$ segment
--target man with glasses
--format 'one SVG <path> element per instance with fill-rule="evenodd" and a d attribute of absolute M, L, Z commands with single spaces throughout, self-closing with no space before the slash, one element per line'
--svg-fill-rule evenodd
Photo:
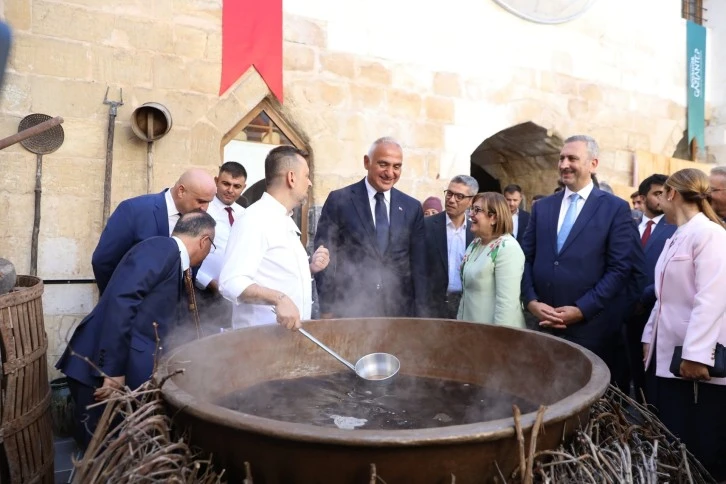
<path fill-rule="evenodd" d="M 294 147 L 282 145 L 272 149 L 265 159 L 265 181 L 267 189 L 260 199 L 246 210 L 244 214 L 232 227 L 220 275 L 220 290 L 223 296 L 234 303 L 232 322 L 234 328 L 277 323 L 292 329 L 300 328 L 302 320 L 310 319 L 312 304 L 312 273 L 318 272 L 327 266 L 329 259 L 327 248 L 319 247 L 314 253 L 310 262 L 300 239 L 300 231 L 291 217 L 293 210 L 306 202 L 311 184 L 306 153 Z"/>
<path fill-rule="evenodd" d="M 198 266 L 209 253 L 215 230 L 215 220 L 203 211 L 193 211 L 180 216 L 170 237 L 166 235 L 147 238 L 134 246 L 121 259 L 96 307 L 78 325 L 56 367 L 68 377 L 70 390 L 75 402 L 75 438 L 80 447 L 85 449 L 103 411 L 103 406 L 86 409 L 89 404 L 107 399 L 115 388 L 126 386 L 134 390 L 151 377 L 157 352 L 169 348 L 171 341 L 182 342 L 198 335 L 190 316 L 190 306 L 193 301 L 190 282 L 192 266 Z"/>
<path fill-rule="evenodd" d="M 363 158 L 367 176 L 358 182 L 330 193 L 322 209 L 315 237 L 315 246 L 323 245 L 330 249 L 331 266 L 316 276 L 322 317 L 424 317 L 428 312 L 427 272 L 423 209 L 419 201 L 394 188 L 401 175 L 403 156 L 400 144 L 392 138 L 384 137 L 375 141 Z"/>
<path fill-rule="evenodd" d="M 726 223 L 726 166 L 719 166 L 711 169 L 710 176 L 711 198 L 711 203 L 718 216 Z"/>
<path fill-rule="evenodd" d="M 471 205 L 471 200 L 478 191 L 478 183 L 472 176 L 458 175 L 451 179 L 448 188 L 444 191 L 445 211 L 441 213 L 425 218 L 424 222 L 426 238 L 430 315 L 430 317 L 456 319 L 460 300 L 462 295 L 462 285 L 460 271 L 460 266 L 467 248 L 473 237 L 470 228 L 467 212 Z"/>

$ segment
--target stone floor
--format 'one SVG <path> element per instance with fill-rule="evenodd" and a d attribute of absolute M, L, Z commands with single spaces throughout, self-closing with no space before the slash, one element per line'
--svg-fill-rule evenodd
<path fill-rule="evenodd" d="M 70 482 L 71 474 L 73 467 L 71 457 L 77 453 L 78 451 L 75 441 L 71 438 L 56 438 L 54 442 L 55 458 L 54 457 L 55 484 L 64 484 Z"/>

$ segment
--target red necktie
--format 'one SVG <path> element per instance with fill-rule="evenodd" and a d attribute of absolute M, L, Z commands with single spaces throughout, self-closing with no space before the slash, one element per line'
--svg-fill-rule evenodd
<path fill-rule="evenodd" d="M 234 221 L 233 210 L 231 207 L 225 207 L 225 209 L 228 213 L 228 217 L 230 225 L 231 226 L 233 225 L 235 220 Z"/>
<path fill-rule="evenodd" d="M 644 248 L 646 244 L 651 235 L 652 229 L 652 225 L 655 223 L 651 220 L 650 219 L 647 223 L 646 227 L 641 237 L 641 243 Z"/>

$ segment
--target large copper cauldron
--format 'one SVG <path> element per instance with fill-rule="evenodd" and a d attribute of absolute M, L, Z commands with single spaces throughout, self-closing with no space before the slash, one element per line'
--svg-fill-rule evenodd
<path fill-rule="evenodd" d="M 512 418 L 438 428 L 415 430 L 346 430 L 272 420 L 230 410 L 210 403 L 227 394 L 269 380 L 336 373 L 344 370 L 339 363 L 301 335 L 272 324 L 215 335 L 180 347 L 161 363 L 159 377 L 181 367 L 186 372 L 172 377 L 163 388 L 164 398 L 171 407 L 176 422 L 188 431 L 194 444 L 214 455 L 217 462 L 226 468 L 231 482 L 241 482 L 245 461 L 250 463 L 255 484 L 286 483 L 368 483 L 371 462 L 376 464 L 378 474 L 389 483 L 449 483 L 453 474 L 459 482 L 489 482 L 498 473 L 495 462 L 506 476 L 518 465 L 518 450 Z M 530 331 L 488 325 L 431 319 L 350 319 L 307 322 L 304 327 L 349 360 L 377 351 L 392 353 L 401 360 L 401 374 L 448 379 L 498 389 L 531 402 L 548 406 L 544 420 L 545 430 L 539 434 L 538 449 L 555 447 L 564 435 L 570 433 L 588 417 L 589 407 L 606 391 L 610 376 L 606 365 L 591 352 L 557 338 Z M 535 418 L 534 412 L 521 417 L 527 440 Z"/>

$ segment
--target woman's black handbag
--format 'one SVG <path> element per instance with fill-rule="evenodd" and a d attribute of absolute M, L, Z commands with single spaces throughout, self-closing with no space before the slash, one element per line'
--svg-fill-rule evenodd
<path fill-rule="evenodd" d="M 726 347 L 717 342 L 714 352 L 714 363 L 712 367 L 708 367 L 709 375 L 714 378 L 721 378 L 726 377 Z M 680 366 L 682 359 L 682 346 L 675 346 L 673 355 L 669 370 L 673 375 L 680 377 Z"/>

